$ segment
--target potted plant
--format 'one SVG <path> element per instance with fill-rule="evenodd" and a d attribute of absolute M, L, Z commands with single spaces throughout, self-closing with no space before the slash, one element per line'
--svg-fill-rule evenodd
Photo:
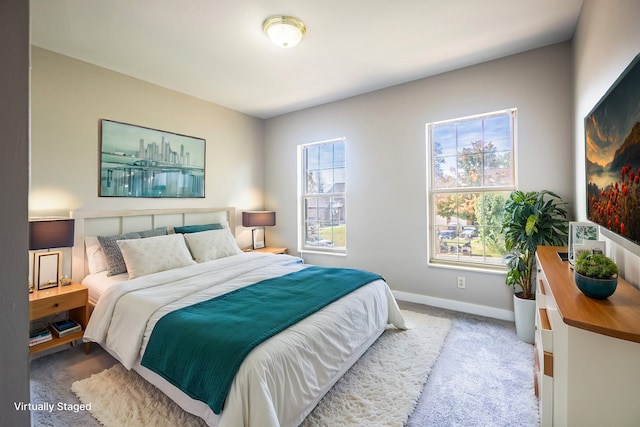
<path fill-rule="evenodd" d="M 576 260 L 574 267 L 574 278 L 577 286 L 583 293 L 589 297 L 597 299 L 605 299 L 614 293 L 616 289 L 618 280 L 618 268 L 614 261 L 603 254 L 599 253 L 595 253 L 587 250 L 581 252 Z"/>
<path fill-rule="evenodd" d="M 544 245 L 563 246 L 567 245 L 568 225 L 566 205 L 558 195 L 550 191 L 546 190 L 535 192 L 524 192 L 517 190 L 510 194 L 509 199 L 505 202 L 502 226 L 507 253 L 504 258 L 507 267 L 506 284 L 514 287 L 514 313 L 516 321 L 516 331 L 519 338 L 525 342 L 534 343 L 535 298 L 533 274 L 535 266 L 535 254 L 538 246 Z"/>

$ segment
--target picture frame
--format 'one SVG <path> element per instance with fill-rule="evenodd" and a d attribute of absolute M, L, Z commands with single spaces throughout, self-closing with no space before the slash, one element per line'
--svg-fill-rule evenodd
<path fill-rule="evenodd" d="M 260 249 L 265 247 L 265 229 L 261 227 L 257 228 L 254 228 L 252 231 L 253 245 L 253 249 Z"/>
<path fill-rule="evenodd" d="M 568 250 L 569 262 L 573 265 L 576 257 L 575 250 L 575 246 L 581 246 L 586 241 L 597 241 L 599 234 L 599 225 L 589 222 L 573 222 L 569 221 Z"/>
<path fill-rule="evenodd" d="M 104 119 L 100 119 L 100 146 L 99 197 L 189 198 L 205 198 L 205 173 L 206 143 L 205 139 Z"/>
<path fill-rule="evenodd" d="M 585 118 L 585 154 L 587 218 L 601 226 L 601 233 L 634 252 L 640 254 L 640 177 L 640 152 L 637 148 L 640 143 L 640 53 L 631 62 L 596 105 Z"/>
<path fill-rule="evenodd" d="M 35 286 L 38 290 L 42 290 L 58 286 L 62 268 L 62 251 L 49 251 L 47 252 L 41 252 L 34 254 L 34 274 Z"/>

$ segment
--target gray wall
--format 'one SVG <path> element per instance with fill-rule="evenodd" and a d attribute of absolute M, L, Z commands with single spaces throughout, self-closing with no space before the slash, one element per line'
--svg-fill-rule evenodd
<path fill-rule="evenodd" d="M 2 244 L 0 248 L 0 319 L 0 340 L 2 347 L 0 355 L 0 426 L 29 426 L 29 411 L 16 411 L 14 403 L 29 403 L 28 362 L 28 300 L 27 285 L 28 281 L 27 234 L 27 201 L 29 183 L 29 3 L 22 0 L 3 0 L 0 4 L 0 56 L 3 62 L 0 70 L 0 156 L 2 163 L 0 170 L 0 197 L 6 205 L 0 211 L 0 223 L 2 227 Z"/>
<path fill-rule="evenodd" d="M 574 40 L 575 96 L 574 124 L 576 129 L 573 149 L 576 160 L 575 181 L 575 194 L 577 218 L 586 221 L 585 168 L 584 158 L 585 154 L 584 118 L 606 93 L 627 66 L 640 52 L 640 27 L 637 22 L 640 15 L 640 0 L 617 0 L 609 2 L 585 0 Z M 623 238 L 606 239 L 609 253 L 619 266 L 623 277 L 637 287 L 640 283 L 640 247 L 627 244 Z"/>
<path fill-rule="evenodd" d="M 514 107 L 518 108 L 518 187 L 524 190 L 554 190 L 570 203 L 574 195 L 573 184 L 572 56 L 570 43 L 566 42 L 367 94 L 267 120 L 265 126 L 265 199 L 267 208 L 277 210 L 278 226 L 268 232 L 270 243 L 297 248 L 296 211 L 296 145 L 343 136 L 347 138 L 348 252 L 346 257 L 306 255 L 308 263 L 345 265 L 374 270 L 384 276 L 393 290 L 402 298 L 510 319 L 512 307 L 512 290 L 504 285 L 504 274 L 428 266 L 425 123 Z M 466 276 L 466 289 L 457 289 L 456 280 L 459 275 Z"/>

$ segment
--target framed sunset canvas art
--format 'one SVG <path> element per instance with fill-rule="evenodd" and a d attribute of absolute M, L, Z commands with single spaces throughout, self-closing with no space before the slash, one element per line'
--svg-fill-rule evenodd
<path fill-rule="evenodd" d="M 587 211 L 588 219 L 617 235 L 623 237 L 635 245 L 640 245 L 640 54 L 630 64 L 585 119 L 587 199 Z"/>

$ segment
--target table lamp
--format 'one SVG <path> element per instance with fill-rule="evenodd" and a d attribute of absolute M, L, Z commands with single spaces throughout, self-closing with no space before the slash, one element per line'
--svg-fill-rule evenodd
<path fill-rule="evenodd" d="M 242 225 L 245 227 L 254 227 L 252 231 L 253 245 L 253 249 L 258 249 L 266 247 L 265 230 L 266 226 L 276 226 L 276 213 L 273 211 L 247 211 L 242 213 Z"/>
<path fill-rule="evenodd" d="M 58 286 L 62 267 L 62 251 L 50 251 L 54 248 L 72 247 L 74 244 L 74 219 L 44 219 L 29 221 L 29 250 L 36 250 L 47 249 L 47 252 L 42 252 L 34 254 L 33 274 L 33 286 L 37 286 L 38 290 L 45 289 L 51 287 Z"/>

